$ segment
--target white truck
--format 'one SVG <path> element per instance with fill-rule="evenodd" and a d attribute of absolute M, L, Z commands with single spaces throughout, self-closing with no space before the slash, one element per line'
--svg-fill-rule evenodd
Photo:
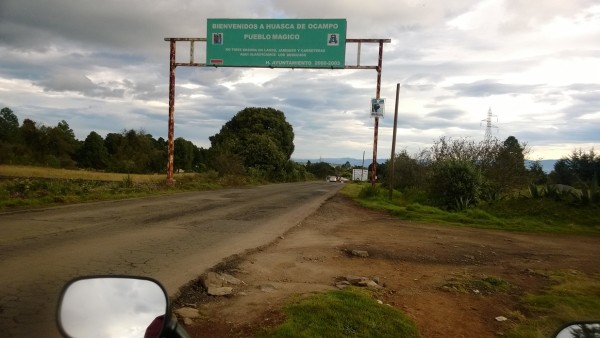
<path fill-rule="evenodd" d="M 353 169 L 352 176 L 352 180 L 355 181 L 368 181 L 369 177 L 368 170 L 366 169 Z"/>

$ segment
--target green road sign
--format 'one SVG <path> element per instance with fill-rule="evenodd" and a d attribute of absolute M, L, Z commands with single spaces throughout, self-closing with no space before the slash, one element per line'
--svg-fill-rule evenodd
<path fill-rule="evenodd" d="M 308 68 L 345 68 L 346 19 L 207 19 L 207 35 L 206 64 L 210 66 L 237 67 Z"/>

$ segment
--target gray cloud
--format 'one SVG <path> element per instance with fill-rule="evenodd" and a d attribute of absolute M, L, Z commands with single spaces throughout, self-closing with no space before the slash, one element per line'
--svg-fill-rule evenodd
<path fill-rule="evenodd" d="M 97 84 L 93 82 L 85 75 L 73 70 L 63 69 L 50 75 L 48 78 L 38 82 L 39 85 L 43 87 L 44 91 L 48 91 L 63 92 L 68 91 L 77 92 L 87 96 L 103 98 L 112 97 L 123 97 L 125 90 L 120 88 L 111 88 L 115 83 L 100 84 Z"/>
<path fill-rule="evenodd" d="M 491 99 L 511 107 L 516 101 L 529 103 L 514 121 L 500 125 L 500 134 L 509 132 L 532 143 L 597 142 L 600 133 L 592 127 L 600 122 L 593 114 L 598 112 L 598 85 L 590 77 L 564 72 L 568 78 L 516 80 L 520 74 L 542 69 L 570 59 L 576 66 L 581 59 L 592 65 L 600 59 L 600 49 L 594 47 L 600 36 L 600 31 L 591 29 L 576 36 L 551 36 L 544 39 L 543 25 L 559 17 L 579 27 L 599 27 L 600 14 L 586 10 L 595 2 L 586 0 L 552 0 L 532 4 L 510 0 L 502 2 L 502 9 L 507 15 L 500 20 L 494 17 L 476 18 L 486 24 L 485 29 L 462 30 L 451 26 L 450 21 L 489 3 L 476 0 L 444 1 L 414 0 L 382 0 L 376 5 L 356 0 L 316 1 L 232 0 L 225 4 L 212 1 L 189 2 L 60 0 L 43 1 L 1 0 L 0 8 L 0 103 L 14 109 L 22 121 L 24 116 L 53 125 L 62 119 L 67 120 L 80 137 L 91 130 L 117 132 L 125 128 L 144 129 L 157 137 L 166 137 L 169 48 L 163 37 L 203 37 L 206 33 L 206 18 L 228 17 L 235 18 L 348 18 L 348 37 L 363 38 L 391 38 L 393 42 L 385 45 L 381 94 L 389 100 L 386 117 L 380 121 L 380 151 L 385 152 L 391 132 L 394 89 L 397 82 L 402 84 L 399 125 L 403 132 L 404 147 L 425 147 L 438 134 L 484 136 L 480 123 Z M 374 123 L 368 112 L 368 100 L 374 96 L 376 73 L 372 70 L 266 70 L 262 72 L 236 68 L 199 68 L 177 67 L 176 134 L 203 146 L 234 114 L 248 106 L 274 107 L 283 111 L 296 130 L 298 154 L 327 156 L 370 151 Z M 375 64 L 377 59 L 377 46 L 363 45 L 362 64 Z M 347 46 L 347 65 L 355 62 L 355 43 Z M 178 45 L 178 59 L 185 60 L 190 52 L 186 44 Z M 203 45 L 197 47 L 196 60 L 203 60 Z M 552 115 L 543 123 L 536 123 L 535 119 L 545 114 Z M 508 108 L 500 114 L 518 114 Z M 558 121 L 553 118 L 562 114 L 563 119 Z M 56 108 L 59 96 L 62 107 Z"/>
<path fill-rule="evenodd" d="M 517 95 L 530 94 L 542 86 L 540 85 L 521 85 L 501 83 L 493 80 L 486 80 L 488 79 L 469 83 L 459 83 L 446 87 L 446 89 L 456 92 L 455 96 L 478 97 L 483 97 L 495 95 Z"/>
<path fill-rule="evenodd" d="M 456 109 L 440 109 L 435 111 L 434 111 L 427 114 L 428 116 L 435 117 L 447 120 L 454 120 L 466 114 L 464 113 L 466 112 Z"/>

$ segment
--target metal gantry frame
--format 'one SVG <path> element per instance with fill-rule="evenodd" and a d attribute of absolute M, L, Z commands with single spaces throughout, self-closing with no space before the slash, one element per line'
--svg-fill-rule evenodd
<path fill-rule="evenodd" d="M 195 42 L 206 42 L 207 38 L 163 38 L 170 43 L 170 65 L 169 88 L 169 109 L 168 142 L 167 184 L 171 186 L 174 182 L 173 174 L 174 170 L 174 117 L 175 95 L 175 75 L 176 67 L 180 66 L 191 67 L 227 67 L 223 66 L 208 65 L 205 63 L 197 63 L 194 59 Z M 381 79 L 383 52 L 383 43 L 391 43 L 391 39 L 346 39 L 346 43 L 357 43 L 357 60 L 356 65 L 346 65 L 342 68 L 306 67 L 300 69 L 375 69 L 377 73 L 376 98 L 380 98 Z M 361 49 L 362 43 L 375 43 L 379 44 L 378 64 L 375 66 L 364 66 L 360 65 Z M 376 178 L 378 129 L 379 123 L 379 116 L 374 116 L 375 121 L 374 124 L 373 160 L 372 167 L 371 184 L 375 185 Z M 176 42 L 189 42 L 190 48 L 190 58 L 189 62 L 176 62 Z M 298 67 L 281 67 L 259 66 L 254 66 L 250 67 L 238 67 L 241 68 L 291 68 L 298 69 Z"/>

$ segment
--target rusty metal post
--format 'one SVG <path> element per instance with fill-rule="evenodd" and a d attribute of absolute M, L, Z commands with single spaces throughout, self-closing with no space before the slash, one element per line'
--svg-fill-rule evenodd
<path fill-rule="evenodd" d="M 376 182 L 377 154 L 378 132 L 379 121 L 379 117 L 375 115 L 374 132 L 373 159 L 372 166 L 371 184 L 374 186 Z M 379 40 L 379 50 L 378 65 L 376 69 L 377 71 L 377 75 L 376 98 L 378 99 L 380 98 L 381 78 L 382 67 L 383 47 L 384 40 Z"/>
<path fill-rule="evenodd" d="M 397 124 L 398 110 L 398 106 L 400 87 L 400 83 L 397 83 L 395 108 L 393 128 L 392 148 L 391 153 L 391 162 L 389 190 L 389 198 L 391 202 L 393 193 L 393 188 L 395 172 L 395 148 L 396 144 Z"/>
<path fill-rule="evenodd" d="M 174 159 L 174 114 L 175 92 L 175 76 L 176 64 L 175 66 L 176 58 L 176 42 L 173 38 L 170 42 L 170 67 L 169 90 L 169 110 L 168 133 L 168 152 L 167 175 L 166 181 L 167 185 L 172 186 L 174 183 L 173 175 Z"/>

